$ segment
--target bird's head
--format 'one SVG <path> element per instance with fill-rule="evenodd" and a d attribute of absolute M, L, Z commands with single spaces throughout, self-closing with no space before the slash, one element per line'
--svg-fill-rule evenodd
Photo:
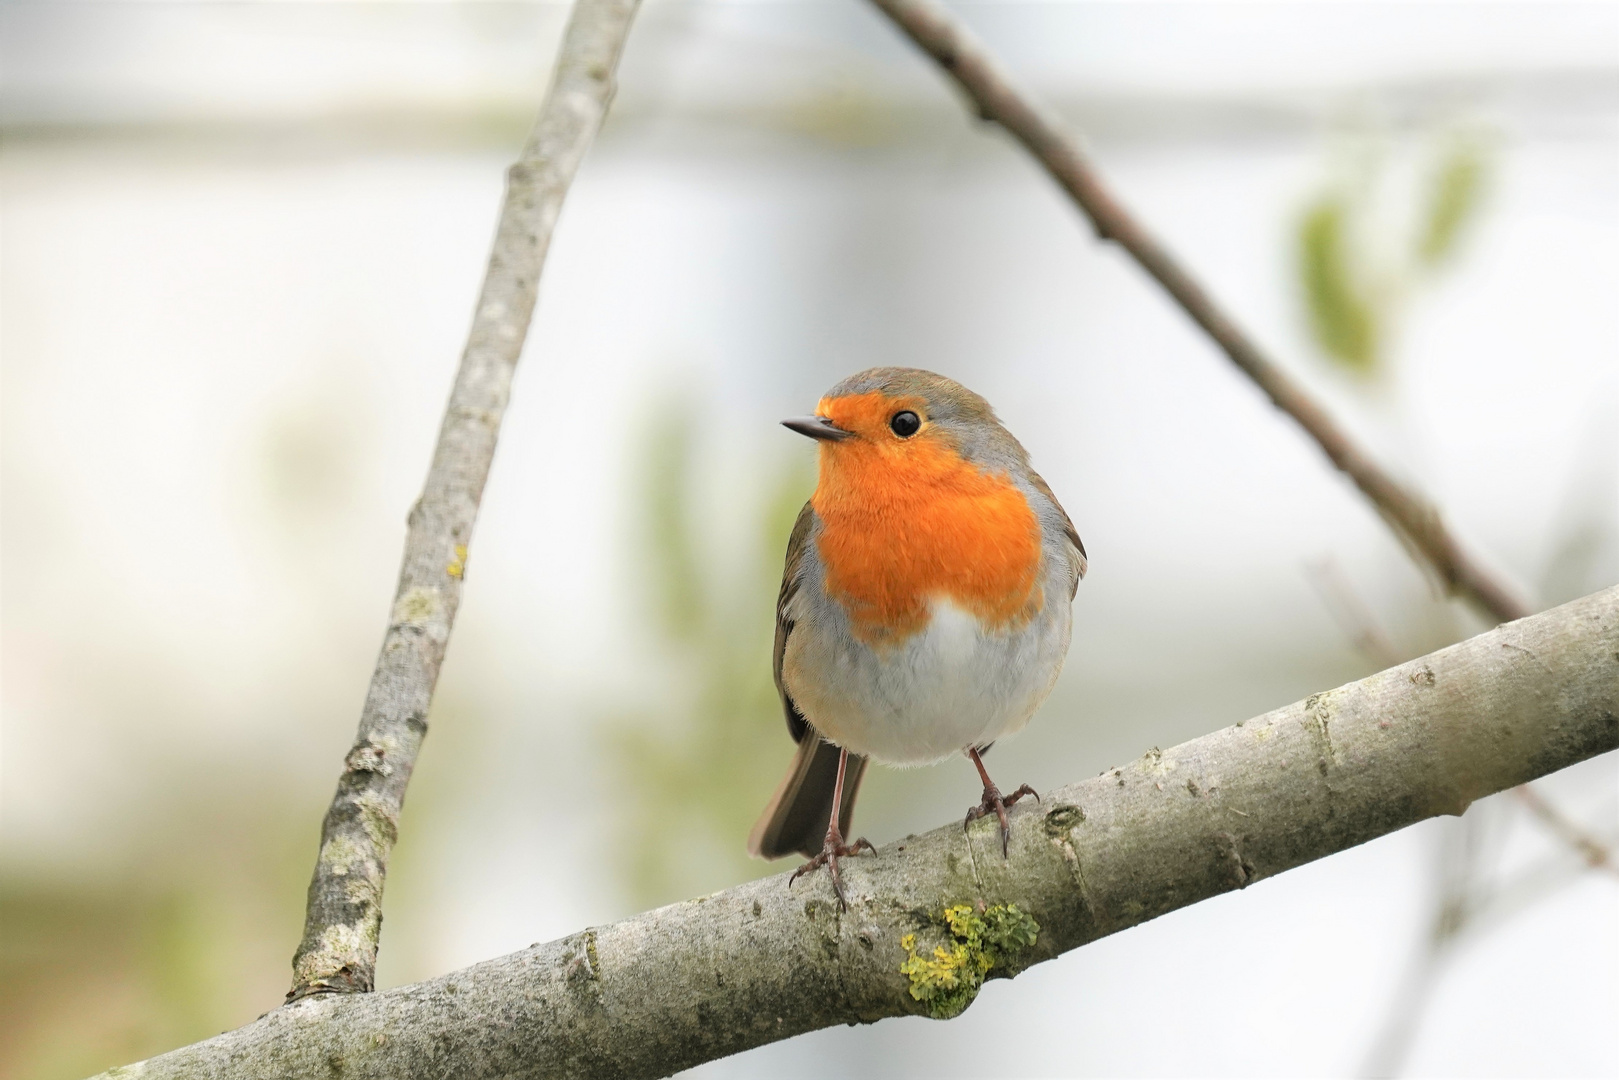
<path fill-rule="evenodd" d="M 867 473 L 874 470 L 916 478 L 954 471 L 969 463 L 980 470 L 1003 472 L 1026 466 L 1026 455 L 1000 424 L 985 399 L 951 379 L 921 369 L 884 367 L 860 372 L 838 383 L 821 399 L 813 416 L 786 419 L 783 426 L 820 441 L 822 477 L 852 470 Z"/>

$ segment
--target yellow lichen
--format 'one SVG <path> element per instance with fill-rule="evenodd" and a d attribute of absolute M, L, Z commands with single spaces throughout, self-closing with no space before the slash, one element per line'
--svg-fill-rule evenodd
<path fill-rule="evenodd" d="M 459 579 L 464 576 L 465 563 L 468 555 L 468 548 L 464 545 L 456 545 L 454 549 L 455 559 L 446 566 L 446 572 L 449 576 Z"/>
<path fill-rule="evenodd" d="M 989 973 L 999 964 L 1035 944 L 1039 928 L 1035 920 L 1013 904 L 993 906 L 979 910 L 965 903 L 946 908 L 939 919 L 950 932 L 951 942 L 935 946 L 930 956 L 916 953 L 916 934 L 907 934 L 900 940 L 909 957 L 898 969 L 910 980 L 909 992 L 914 999 L 926 1003 L 931 1017 L 944 1020 L 960 1014 L 972 1002 Z"/>

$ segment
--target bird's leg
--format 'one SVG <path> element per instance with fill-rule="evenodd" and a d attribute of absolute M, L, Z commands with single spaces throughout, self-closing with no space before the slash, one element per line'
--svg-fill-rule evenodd
<path fill-rule="evenodd" d="M 844 856 L 852 856 L 863 850 L 875 852 L 874 846 L 864 838 L 859 838 L 851 845 L 845 845 L 839 826 L 842 793 L 848 753 L 846 749 L 840 748 L 840 752 L 828 827 L 821 852 L 799 867 L 788 880 L 789 888 L 798 877 L 823 865 L 828 866 L 835 894 L 842 910 L 847 911 L 848 905 L 839 870 L 838 859 Z"/>
<path fill-rule="evenodd" d="M 1009 857 L 1009 839 L 1010 831 L 1006 808 L 1014 804 L 1025 795 L 1032 795 L 1039 803 L 1040 797 L 1028 783 L 1022 785 L 1008 797 L 1004 797 L 990 778 L 982 762 L 980 752 L 970 745 L 965 752 L 977 769 L 983 784 L 983 797 L 981 803 L 968 811 L 964 824 L 964 831 L 974 820 L 994 812 L 999 820 L 1004 858 Z"/>

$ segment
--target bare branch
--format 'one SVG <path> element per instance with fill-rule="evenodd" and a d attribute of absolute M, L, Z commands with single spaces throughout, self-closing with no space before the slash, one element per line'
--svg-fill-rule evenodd
<path fill-rule="evenodd" d="M 1500 829 L 1501 815 L 1481 815 L 1482 806 L 1449 824 L 1438 851 L 1438 901 L 1428 932 L 1413 955 L 1389 1005 L 1383 1025 L 1371 1043 L 1360 1074 L 1367 1077 L 1399 1076 L 1414 1044 L 1441 973 L 1465 936 L 1475 936 L 1572 880 L 1585 869 L 1596 868 L 1616 872 L 1607 846 L 1584 828 L 1563 816 L 1528 783 L 1516 786 L 1512 793 L 1584 860 L 1586 867 L 1571 868 L 1565 853 L 1519 873 L 1505 881 L 1492 881 L 1484 863 L 1487 849 L 1500 847 L 1487 834 Z"/>
<path fill-rule="evenodd" d="M 1589 867 L 1619 874 L 1619 868 L 1609 847 L 1578 823 L 1568 818 L 1528 784 L 1515 789 L 1515 795 L 1542 824 L 1581 855 Z"/>
<path fill-rule="evenodd" d="M 1518 591 L 1478 562 L 1447 528 L 1437 507 L 1419 492 L 1386 473 L 1297 381 L 1272 361 L 1106 187 L 1075 139 L 1052 109 L 1022 88 L 964 25 L 934 0 L 871 0 L 944 69 L 969 96 L 981 117 L 999 124 L 1026 147 L 1086 215 L 1099 235 L 1122 246 L 1270 399 L 1304 428 L 1335 466 L 1348 475 L 1375 506 L 1405 544 L 1421 556 L 1447 588 L 1501 622 L 1523 617 L 1532 609 Z"/>
<path fill-rule="evenodd" d="M 1329 556 L 1306 565 L 1306 573 L 1327 608 L 1359 652 L 1379 668 L 1391 666 L 1400 662 L 1400 654 L 1335 559 Z"/>
<path fill-rule="evenodd" d="M 783 874 L 595 928 L 419 984 L 374 994 L 320 997 L 294 1002 L 235 1032 L 149 1060 L 123 1076 L 177 1077 L 654 1077 L 814 1029 L 904 1014 L 960 1011 L 976 991 L 976 984 L 946 1002 L 922 1000 L 955 960 L 988 962 L 989 977 L 1006 977 L 1096 939 L 1434 816 L 1461 813 L 1472 801 L 1619 747 L 1619 586 L 1369 677 L 1049 793 L 1041 806 L 1013 813 L 1011 858 L 1002 860 L 994 821 L 964 832 L 959 821 L 844 863 L 852 910 L 841 915 L 824 878 L 802 881 L 791 891 Z M 958 915 L 1033 917 L 1039 934 L 986 952 L 947 926 L 942 912 L 955 904 Z"/>
<path fill-rule="evenodd" d="M 1480 859 L 1488 824 L 1477 808 L 1454 822 L 1447 822 L 1437 858 L 1437 904 L 1428 933 L 1410 962 L 1393 996 L 1384 1025 L 1372 1043 L 1360 1074 L 1367 1077 L 1397 1077 L 1416 1039 L 1445 961 L 1449 959 L 1460 935 L 1472 925 L 1476 914 L 1488 901 L 1489 891 L 1482 886 Z"/>
<path fill-rule="evenodd" d="M 570 19 L 544 106 L 518 160 L 511 168 L 491 257 L 422 495 L 411 512 L 397 593 L 356 736 L 323 824 L 321 848 L 309 890 L 304 936 L 293 961 L 294 979 L 289 1001 L 308 995 L 372 990 L 381 919 L 381 900 L 389 854 L 396 838 L 398 814 L 426 727 L 428 710 L 461 594 L 471 535 L 517 363 L 535 304 L 539 277 L 565 194 L 609 107 L 617 63 L 639 0 L 579 0 Z"/>

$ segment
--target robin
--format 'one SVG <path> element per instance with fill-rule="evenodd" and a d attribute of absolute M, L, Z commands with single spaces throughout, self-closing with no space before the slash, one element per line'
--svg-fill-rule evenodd
<path fill-rule="evenodd" d="M 819 483 L 791 530 L 777 612 L 773 670 L 790 733 L 798 745 L 794 760 L 749 837 L 749 854 L 771 860 L 797 851 L 811 858 L 788 881 L 826 864 L 841 907 L 848 908 L 837 860 L 873 848 L 864 838 L 846 845 L 856 793 L 869 760 L 903 766 L 932 764 L 960 752 L 974 763 L 984 792 L 963 823 L 995 813 L 1006 858 L 1009 839 L 1007 807 L 1035 791 L 1026 784 L 1004 797 L 985 770 L 982 756 L 994 741 L 1021 730 L 1052 689 L 1070 644 L 1072 599 L 1088 564 L 1084 548 L 1066 512 L 985 400 L 949 378 L 919 369 L 884 367 L 857 373 L 834 386 L 821 400 L 814 416 L 782 421 L 786 427 L 819 441 Z"/>

